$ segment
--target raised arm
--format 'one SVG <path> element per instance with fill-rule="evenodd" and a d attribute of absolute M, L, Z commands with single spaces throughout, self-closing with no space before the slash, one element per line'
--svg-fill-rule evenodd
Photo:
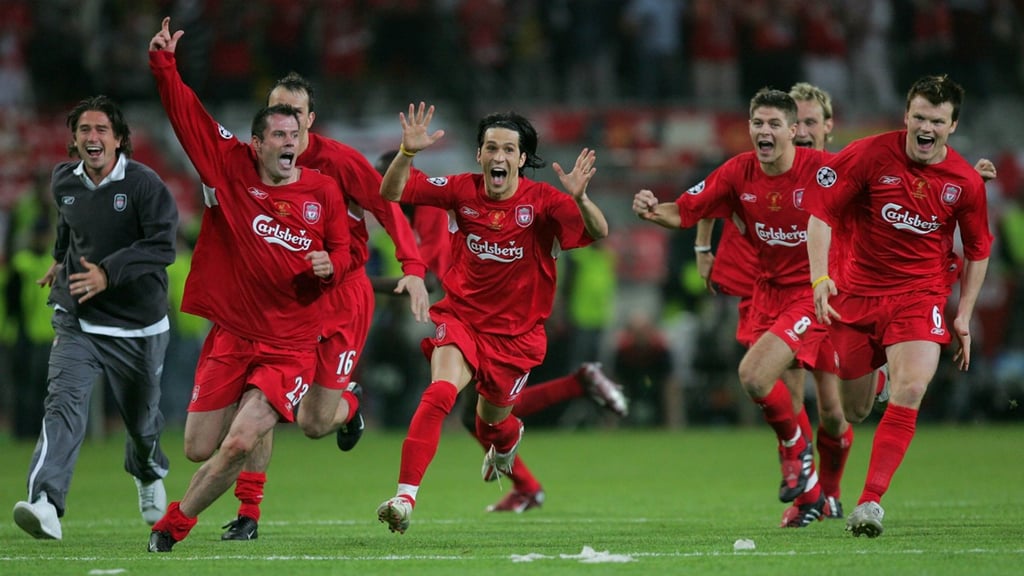
<path fill-rule="evenodd" d="M 579 209 L 589 236 L 596 241 L 607 237 L 609 229 L 606 219 L 602 211 L 589 198 L 586 193 L 587 186 L 595 173 L 596 152 L 585 147 L 577 158 L 573 170 L 567 174 L 556 161 L 552 166 L 566 190 L 572 195 Z"/>
<path fill-rule="evenodd" d="M 429 124 L 435 110 L 434 106 L 426 107 L 425 103 L 419 102 L 418 110 L 414 104 L 409 104 L 408 118 L 404 113 L 400 113 L 400 120 L 403 130 L 402 142 L 399 149 L 384 175 L 381 185 L 381 194 L 385 199 L 398 202 L 401 198 L 403 189 L 409 177 L 409 170 L 414 156 L 420 151 L 427 148 L 444 136 L 444 130 L 437 130 L 432 133 L 428 134 Z"/>

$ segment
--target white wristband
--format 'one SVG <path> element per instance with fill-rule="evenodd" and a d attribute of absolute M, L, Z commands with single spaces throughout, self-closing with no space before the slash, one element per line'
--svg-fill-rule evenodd
<path fill-rule="evenodd" d="M 699 254 L 702 253 L 709 253 L 712 251 L 712 247 L 709 245 L 702 246 L 700 245 L 694 245 L 694 252 Z"/>

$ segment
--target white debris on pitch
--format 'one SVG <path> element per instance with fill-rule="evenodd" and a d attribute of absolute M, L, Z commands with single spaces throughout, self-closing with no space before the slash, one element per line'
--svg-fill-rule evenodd
<path fill-rule="evenodd" d="M 582 563 L 623 563 L 635 561 L 632 556 L 625 554 L 612 554 L 608 551 L 595 551 L 591 546 L 584 546 L 579 554 L 560 554 L 558 558 L 565 560 L 577 560 Z M 540 560 L 555 559 L 554 557 L 536 553 L 521 555 L 511 554 L 511 560 L 516 563 L 525 562 L 531 562 L 535 560 Z"/>
<path fill-rule="evenodd" d="M 754 550 L 756 546 L 754 541 L 750 539 L 739 539 L 734 542 L 733 547 L 735 551 L 739 551 Z"/>
<path fill-rule="evenodd" d="M 564 559 L 577 559 L 584 563 L 621 563 L 630 562 L 634 560 L 630 555 L 616 554 L 610 554 L 607 550 L 599 552 L 588 546 L 584 546 L 580 554 L 576 555 L 571 555 L 561 554 L 560 557 Z"/>
<path fill-rule="evenodd" d="M 527 562 L 531 562 L 535 560 L 545 559 L 549 559 L 553 557 L 537 553 L 531 553 L 524 555 L 519 555 L 515 554 L 511 555 L 511 558 L 514 563 Z"/>

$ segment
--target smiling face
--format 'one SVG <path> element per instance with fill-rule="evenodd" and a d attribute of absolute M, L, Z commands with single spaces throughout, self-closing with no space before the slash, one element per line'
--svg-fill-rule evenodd
<path fill-rule="evenodd" d="M 518 185 L 519 172 L 526 161 L 526 154 L 520 151 L 519 141 L 520 137 L 518 132 L 505 128 L 488 128 L 484 133 L 482 145 L 477 152 L 477 161 L 483 171 L 485 187 L 488 197 L 497 200 L 505 199 L 511 197 L 517 189 Z"/>
<path fill-rule="evenodd" d="M 253 136 L 252 145 L 259 159 L 259 170 L 261 181 L 269 185 L 281 185 L 290 183 L 297 179 L 298 173 L 295 164 L 295 160 L 298 154 L 299 124 L 294 115 L 273 113 L 267 117 L 267 126 L 260 138 Z"/>
<path fill-rule="evenodd" d="M 905 116 L 905 123 L 907 131 L 906 153 L 911 160 L 924 164 L 935 164 L 944 160 L 947 152 L 946 146 L 949 136 L 954 133 L 958 123 L 952 119 L 953 115 L 953 104 L 947 101 L 937 105 L 922 96 L 915 96 L 909 103 Z"/>
<path fill-rule="evenodd" d="M 115 133 L 110 120 L 106 113 L 95 110 L 86 110 L 80 115 L 73 134 L 75 148 L 79 156 L 83 160 L 85 169 L 88 175 L 93 181 L 98 183 L 112 171 L 117 161 L 118 154 L 117 150 L 120 145 L 120 137 Z"/>
<path fill-rule="evenodd" d="M 787 171 L 792 163 L 793 155 L 793 141 L 796 131 L 796 125 L 789 122 L 786 113 L 778 108 L 766 106 L 760 106 L 753 110 L 749 124 L 749 132 L 759 162 L 767 174 L 778 174 Z"/>
<path fill-rule="evenodd" d="M 833 127 L 833 120 L 825 118 L 824 111 L 821 104 L 816 100 L 797 100 L 798 113 L 797 118 L 797 127 L 794 142 L 796 146 L 806 147 L 824 151 L 828 136 L 831 132 Z"/>

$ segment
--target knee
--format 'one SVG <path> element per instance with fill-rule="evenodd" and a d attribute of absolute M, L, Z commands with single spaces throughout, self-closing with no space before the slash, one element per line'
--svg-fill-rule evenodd
<path fill-rule="evenodd" d="M 219 450 L 220 454 L 226 459 L 231 462 L 244 462 L 248 456 L 254 449 L 256 443 L 254 438 L 249 438 L 238 435 L 229 434 L 220 445 Z"/>
<path fill-rule="evenodd" d="M 843 416 L 846 421 L 852 423 L 861 423 L 871 413 L 871 405 L 863 406 L 843 405 Z"/>
<path fill-rule="evenodd" d="M 841 434 L 843 427 L 847 420 L 843 411 L 839 405 L 826 407 L 822 405 L 819 410 L 819 421 L 822 428 L 831 436 L 836 437 Z"/>
<path fill-rule="evenodd" d="M 184 445 L 184 452 L 186 457 L 189 461 L 198 463 L 206 461 L 210 458 L 216 449 L 216 447 L 205 443 L 191 441 L 186 438 Z"/>
<path fill-rule="evenodd" d="M 297 423 L 299 427 L 305 435 L 307 437 L 311 439 L 318 439 L 327 435 L 332 431 L 326 426 L 312 418 L 304 418 L 300 416 L 297 420 Z"/>
<path fill-rule="evenodd" d="M 745 363 L 741 363 L 738 372 L 738 379 L 745 392 L 751 397 L 762 398 L 771 392 L 771 387 L 764 384 L 759 377 L 759 371 L 750 366 Z"/>

